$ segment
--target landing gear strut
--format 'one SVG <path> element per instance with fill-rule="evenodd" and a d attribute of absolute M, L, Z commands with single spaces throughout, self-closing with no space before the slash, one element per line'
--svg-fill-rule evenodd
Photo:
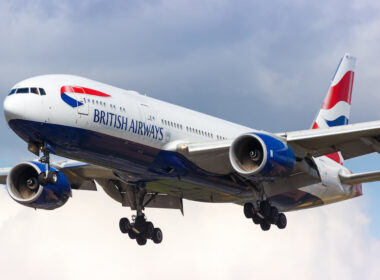
<path fill-rule="evenodd" d="M 43 155 L 39 160 L 40 162 L 45 164 L 45 168 L 46 172 L 43 172 L 38 175 L 38 183 L 42 185 L 43 186 L 51 185 L 55 185 L 58 181 L 58 173 L 54 171 L 50 171 L 50 151 L 44 148 L 42 148 Z"/>
<path fill-rule="evenodd" d="M 254 224 L 259 224 L 263 231 L 268 231 L 271 227 L 272 224 L 277 226 L 279 229 L 283 229 L 287 226 L 287 221 L 286 217 L 284 213 L 279 213 L 278 209 L 274 206 L 272 206 L 268 200 L 262 200 L 255 206 L 250 202 L 245 203 L 243 208 L 245 217 L 252 219 Z"/>

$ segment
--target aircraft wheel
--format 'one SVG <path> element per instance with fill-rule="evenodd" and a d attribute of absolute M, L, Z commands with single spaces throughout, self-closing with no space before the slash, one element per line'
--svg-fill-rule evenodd
<path fill-rule="evenodd" d="M 124 234 L 128 233 L 128 232 L 130 228 L 130 221 L 126 218 L 121 218 L 119 222 L 119 227 L 121 232 Z"/>
<path fill-rule="evenodd" d="M 147 242 L 147 238 L 145 236 L 139 235 L 138 235 L 136 239 L 138 245 L 142 246 L 146 244 Z"/>
<path fill-rule="evenodd" d="M 270 214 L 271 207 L 269 201 L 265 200 L 260 202 L 260 212 L 264 217 L 268 217 Z"/>
<path fill-rule="evenodd" d="M 57 184 L 58 180 L 58 173 L 54 171 L 50 171 L 48 174 L 47 179 L 48 184 L 53 185 Z"/>
<path fill-rule="evenodd" d="M 246 218 L 252 218 L 254 214 L 254 209 L 253 204 L 248 202 L 244 204 L 244 214 Z"/>
<path fill-rule="evenodd" d="M 144 233 L 147 238 L 150 239 L 153 237 L 154 229 L 155 229 L 153 223 L 151 222 L 146 222 L 145 228 L 145 232 Z"/>
<path fill-rule="evenodd" d="M 267 220 L 263 219 L 260 223 L 261 229 L 264 231 L 268 231 L 270 229 L 271 225 Z"/>
<path fill-rule="evenodd" d="M 277 224 L 278 218 L 279 220 L 279 216 L 278 209 L 276 207 L 272 206 L 271 206 L 270 210 L 269 221 L 271 224 Z"/>
<path fill-rule="evenodd" d="M 152 239 L 154 243 L 158 244 L 162 242 L 163 238 L 163 235 L 161 230 L 159 229 L 161 228 L 155 228 L 153 231 Z"/>
<path fill-rule="evenodd" d="M 284 213 L 280 213 L 279 216 L 277 223 L 277 227 L 280 229 L 284 229 L 287 225 L 287 219 Z"/>
<path fill-rule="evenodd" d="M 262 220 L 255 212 L 252 217 L 252 220 L 254 224 L 260 224 L 261 220 Z"/>
<path fill-rule="evenodd" d="M 38 183 L 43 186 L 47 186 L 48 185 L 48 181 L 46 177 L 46 173 L 43 172 L 39 174 L 38 177 Z"/>
<path fill-rule="evenodd" d="M 132 240 L 137 238 L 138 234 L 137 236 L 136 232 L 133 231 L 131 227 L 128 231 L 128 235 L 131 240 L 132 238 Z"/>

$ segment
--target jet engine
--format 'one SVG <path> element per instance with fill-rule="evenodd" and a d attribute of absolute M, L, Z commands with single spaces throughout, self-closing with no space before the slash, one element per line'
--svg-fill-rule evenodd
<path fill-rule="evenodd" d="M 282 139 L 263 133 L 248 133 L 240 136 L 234 140 L 230 148 L 229 155 L 230 161 L 232 166 L 236 172 L 245 177 L 276 177 L 289 175 L 293 171 L 296 161 L 294 153 L 291 149 Z"/>
<path fill-rule="evenodd" d="M 39 183 L 38 176 L 43 172 L 45 172 L 45 165 L 39 162 L 25 162 L 17 165 L 11 169 L 7 177 L 7 189 L 10 196 L 17 202 L 23 205 L 33 208 L 51 210 L 60 207 L 65 204 L 71 195 L 71 187 L 69 182 L 63 173 L 51 168 L 48 172 L 56 172 L 57 176 L 56 185 L 48 184 L 43 186 Z"/>

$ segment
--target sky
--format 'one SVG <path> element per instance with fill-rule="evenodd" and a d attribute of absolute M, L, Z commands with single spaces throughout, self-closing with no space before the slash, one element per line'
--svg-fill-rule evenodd
<path fill-rule="evenodd" d="M 62 73 L 79 75 L 144 94 L 254 128 L 275 132 L 290 131 L 309 128 L 320 107 L 341 56 L 347 52 L 357 57 L 350 123 L 379 120 L 380 89 L 380 2 L 367 0 L 341 1 L 226 1 L 185 1 L 179 0 L 153 1 L 42 1 L 0 0 L 0 100 L 4 99 L 10 88 L 20 80 L 41 74 Z M 148 218 L 164 231 L 163 244 L 140 247 L 119 232 L 118 222 L 121 217 L 132 215 L 131 211 L 118 205 L 100 189 L 96 192 L 76 192 L 66 205 L 54 211 L 35 211 L 13 202 L 4 189 L 0 189 L 0 275 L 5 279 L 69 279 L 91 278 L 95 279 L 156 278 L 178 279 L 211 278 L 222 279 L 264 277 L 271 279 L 292 279 L 302 277 L 308 279 L 376 279 L 380 272 L 380 183 L 364 184 L 364 196 L 333 205 L 288 214 L 288 227 L 284 230 L 274 229 L 265 233 L 243 216 L 241 206 L 226 204 L 207 204 L 185 201 L 185 216 L 174 210 L 147 210 Z M 8 127 L 1 112 L 0 117 L 0 166 L 8 167 L 36 157 L 27 152 L 26 145 Z M 375 154 L 344 162 L 353 172 L 360 172 L 380 169 L 380 156 Z"/>

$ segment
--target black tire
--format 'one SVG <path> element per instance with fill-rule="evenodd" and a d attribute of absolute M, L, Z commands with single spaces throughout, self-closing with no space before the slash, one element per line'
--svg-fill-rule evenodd
<path fill-rule="evenodd" d="M 264 231 L 268 231 L 270 229 L 271 225 L 267 220 L 262 220 L 260 223 L 261 229 Z"/>
<path fill-rule="evenodd" d="M 269 201 L 265 200 L 266 201 L 261 201 L 260 204 L 260 213 L 265 217 L 269 217 L 271 208 Z"/>
<path fill-rule="evenodd" d="M 144 233 L 146 230 L 146 222 L 147 224 L 145 217 L 145 215 L 140 215 L 135 218 L 135 222 L 134 225 L 137 230 L 141 233 Z"/>
<path fill-rule="evenodd" d="M 58 181 L 58 173 L 54 171 L 50 171 L 48 174 L 47 179 L 48 184 L 52 185 L 56 185 Z"/>
<path fill-rule="evenodd" d="M 254 209 L 253 204 L 248 202 L 244 204 L 244 214 L 246 218 L 252 218 L 252 217 L 254 214 Z"/>
<path fill-rule="evenodd" d="M 128 233 L 128 232 L 130 228 L 130 221 L 126 218 L 121 218 L 119 222 L 119 227 L 121 232 L 124 234 Z"/>
<path fill-rule="evenodd" d="M 287 224 L 287 219 L 285 214 L 284 213 L 280 213 L 279 216 L 277 223 L 278 224 L 276 224 L 279 229 L 283 229 L 286 228 Z"/>
<path fill-rule="evenodd" d="M 262 219 L 256 214 L 253 214 L 252 219 L 253 223 L 257 225 L 258 224 L 260 224 Z"/>
<path fill-rule="evenodd" d="M 145 236 L 139 235 L 138 235 L 136 239 L 138 245 L 142 246 L 146 244 L 147 242 L 147 238 Z"/>
<path fill-rule="evenodd" d="M 128 235 L 131 240 L 132 238 L 132 240 L 137 238 L 138 234 L 135 234 L 137 233 L 133 231 L 131 227 L 128 231 Z"/>
<path fill-rule="evenodd" d="M 152 222 L 146 222 L 144 235 L 149 239 L 152 239 L 154 230 L 154 226 Z"/>
<path fill-rule="evenodd" d="M 46 174 L 43 172 L 39 174 L 38 177 L 38 183 L 43 186 L 47 186 L 48 184 L 47 177 L 46 179 Z"/>
<path fill-rule="evenodd" d="M 135 225 L 134 227 L 140 232 L 138 233 L 144 234 L 146 233 L 147 225 L 147 224 L 144 220 L 144 223 L 140 222 L 141 223 L 136 223 L 135 221 Z"/>
<path fill-rule="evenodd" d="M 159 229 L 161 228 L 155 228 L 153 232 L 152 239 L 155 244 L 157 244 L 161 243 L 163 239 L 163 235 L 161 230 Z"/>
<path fill-rule="evenodd" d="M 277 222 L 279 218 L 279 213 L 277 208 L 273 206 L 271 206 L 270 211 L 270 213 L 268 221 L 272 224 L 277 224 Z"/>

